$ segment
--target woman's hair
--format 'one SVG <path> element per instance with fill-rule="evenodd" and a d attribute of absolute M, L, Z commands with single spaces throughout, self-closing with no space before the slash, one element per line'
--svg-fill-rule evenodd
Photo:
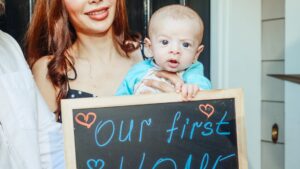
<path fill-rule="evenodd" d="M 0 0 L 0 17 L 3 13 L 4 15 L 5 9 L 5 1 L 4 0 Z"/>
<path fill-rule="evenodd" d="M 68 54 L 67 50 L 70 48 L 77 38 L 75 30 L 69 20 L 68 15 L 63 0 L 36 0 L 33 17 L 28 29 L 26 36 L 25 46 L 28 64 L 31 68 L 39 58 L 49 55 L 53 55 L 48 64 L 48 77 L 56 89 L 58 89 L 58 94 L 56 100 L 58 108 L 55 113 L 60 116 L 60 100 L 67 95 L 68 87 L 68 78 L 67 74 L 68 70 L 73 69 L 74 58 Z M 132 43 L 124 43 L 130 41 L 134 41 L 138 37 L 130 35 L 127 17 L 125 0 L 116 0 L 116 12 L 112 27 L 114 36 L 113 39 L 115 45 L 120 46 L 116 48 L 121 50 L 120 53 L 126 53 L 127 58 L 128 57 L 127 53 L 136 49 Z"/>

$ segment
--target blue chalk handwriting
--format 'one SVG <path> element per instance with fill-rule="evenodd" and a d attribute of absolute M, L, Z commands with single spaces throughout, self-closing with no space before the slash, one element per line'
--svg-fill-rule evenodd
<path fill-rule="evenodd" d="M 224 126 L 229 125 L 231 124 L 227 121 L 225 121 L 226 118 L 228 114 L 227 112 L 224 113 L 221 119 L 217 122 L 213 122 L 208 120 L 204 122 L 202 121 L 198 121 L 190 122 L 190 118 L 185 119 L 181 117 L 182 113 L 179 111 L 174 115 L 171 127 L 166 130 L 166 132 L 168 135 L 166 142 L 169 144 L 171 143 L 173 138 L 175 134 L 179 135 L 180 132 L 180 138 L 177 139 L 184 139 L 184 136 L 189 132 L 189 134 L 188 138 L 191 140 L 197 136 L 207 137 L 212 135 L 215 134 L 223 136 L 231 135 L 231 131 L 223 131 L 219 130 Z M 186 120 L 185 121 L 184 125 L 180 122 L 184 120 Z M 190 131 L 187 131 L 187 130 L 188 125 L 190 127 Z"/>
<path fill-rule="evenodd" d="M 106 120 L 103 124 L 102 121 L 99 122 L 96 127 L 95 133 L 94 137 L 95 135 L 95 141 L 97 146 L 102 147 L 106 146 L 112 139 L 114 135 L 115 127 L 114 122 L 111 120 L 107 120 L 107 122 Z M 99 134 L 101 130 L 105 125 L 109 125 L 109 124 L 111 125 L 111 129 L 112 131 L 110 136 L 106 142 L 102 143 L 100 143 L 99 139 L 101 138 L 97 137 L 100 135 L 101 137 L 101 134 Z"/>
<path fill-rule="evenodd" d="M 119 141 L 121 142 L 125 142 L 127 139 L 130 143 L 131 140 L 132 130 L 134 126 L 134 120 L 130 120 L 130 127 L 126 137 L 123 139 L 122 138 L 123 125 L 124 121 L 122 120 L 120 125 L 119 136 Z"/>
<path fill-rule="evenodd" d="M 105 165 L 105 162 L 101 159 L 96 159 L 98 160 L 93 159 L 89 159 L 87 162 L 87 165 L 88 169 L 103 169 Z"/>
<path fill-rule="evenodd" d="M 217 134 L 222 135 L 229 135 L 232 133 L 228 132 L 221 132 L 219 131 L 222 124 L 223 125 L 229 125 L 229 122 L 226 122 L 224 121 L 227 115 L 227 111 L 226 111 L 223 116 L 220 122 L 217 123 L 217 131 L 216 129 Z"/>
<path fill-rule="evenodd" d="M 155 164 L 153 165 L 152 169 L 156 169 L 159 165 L 165 162 L 171 162 L 172 166 L 173 164 L 173 169 L 177 169 L 177 165 L 175 161 L 173 160 L 175 159 L 169 158 L 159 158 L 161 159 L 157 160 Z"/>
<path fill-rule="evenodd" d="M 152 122 L 152 119 L 150 118 L 147 120 L 143 120 L 140 125 L 140 131 L 139 138 L 139 142 L 142 142 L 143 128 L 145 123 L 147 126 L 150 126 Z"/>
<path fill-rule="evenodd" d="M 117 129 L 118 126 L 116 126 L 114 121 L 112 120 L 99 121 L 96 127 L 94 132 L 94 136 L 95 142 L 98 147 L 104 147 L 108 145 L 112 140 L 115 136 L 115 134 L 119 136 L 117 136 L 119 142 L 131 142 L 132 140 L 132 135 L 135 129 L 139 131 L 139 138 L 136 139 L 140 142 L 142 142 L 143 138 L 143 129 L 146 127 L 151 127 L 152 123 L 152 119 L 150 117 L 149 119 L 145 119 L 140 121 L 140 123 L 135 125 L 135 120 L 133 119 L 132 118 L 129 122 L 129 126 L 130 127 L 126 127 L 126 124 L 123 119 L 120 123 L 120 127 Z M 126 130 L 125 132 L 126 128 L 128 129 L 127 132 Z"/>

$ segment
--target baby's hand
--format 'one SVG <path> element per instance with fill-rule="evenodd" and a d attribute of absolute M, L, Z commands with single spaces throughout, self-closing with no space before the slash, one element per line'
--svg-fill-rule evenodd
<path fill-rule="evenodd" d="M 181 96 L 182 94 L 183 101 L 191 101 L 197 94 L 200 90 L 198 86 L 199 85 L 193 84 L 182 84 L 181 89 Z"/>
<path fill-rule="evenodd" d="M 183 85 L 185 85 L 183 81 L 179 81 L 175 83 L 175 89 L 176 93 L 180 93 L 182 90 Z"/>

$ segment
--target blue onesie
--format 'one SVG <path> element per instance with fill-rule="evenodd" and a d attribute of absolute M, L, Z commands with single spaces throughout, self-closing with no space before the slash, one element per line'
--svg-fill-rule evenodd
<path fill-rule="evenodd" d="M 153 93 L 159 93 L 159 90 L 153 89 L 144 85 L 143 85 L 142 81 L 145 79 L 153 79 L 163 81 L 169 83 L 171 83 L 162 78 L 159 78 L 155 76 L 155 72 L 159 71 L 160 70 L 159 66 L 154 63 L 153 59 L 147 59 L 135 65 L 131 68 L 120 86 L 117 91 L 115 95 L 117 96 L 124 95 L 129 95 L 138 94 L 144 91 L 150 91 Z M 209 80 L 204 76 L 203 69 L 203 64 L 198 61 L 194 63 L 184 71 L 178 72 L 179 76 L 183 79 L 184 83 L 189 84 L 196 84 L 199 86 L 200 90 L 207 90 L 211 89 L 211 84 Z"/>

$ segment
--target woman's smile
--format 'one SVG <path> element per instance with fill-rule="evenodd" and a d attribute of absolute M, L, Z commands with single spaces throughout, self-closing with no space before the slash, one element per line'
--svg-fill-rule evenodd
<path fill-rule="evenodd" d="M 108 17 L 109 13 L 108 7 L 101 7 L 103 8 L 94 9 L 87 12 L 85 12 L 85 16 L 86 15 L 91 19 L 99 21 L 106 19 Z"/>

